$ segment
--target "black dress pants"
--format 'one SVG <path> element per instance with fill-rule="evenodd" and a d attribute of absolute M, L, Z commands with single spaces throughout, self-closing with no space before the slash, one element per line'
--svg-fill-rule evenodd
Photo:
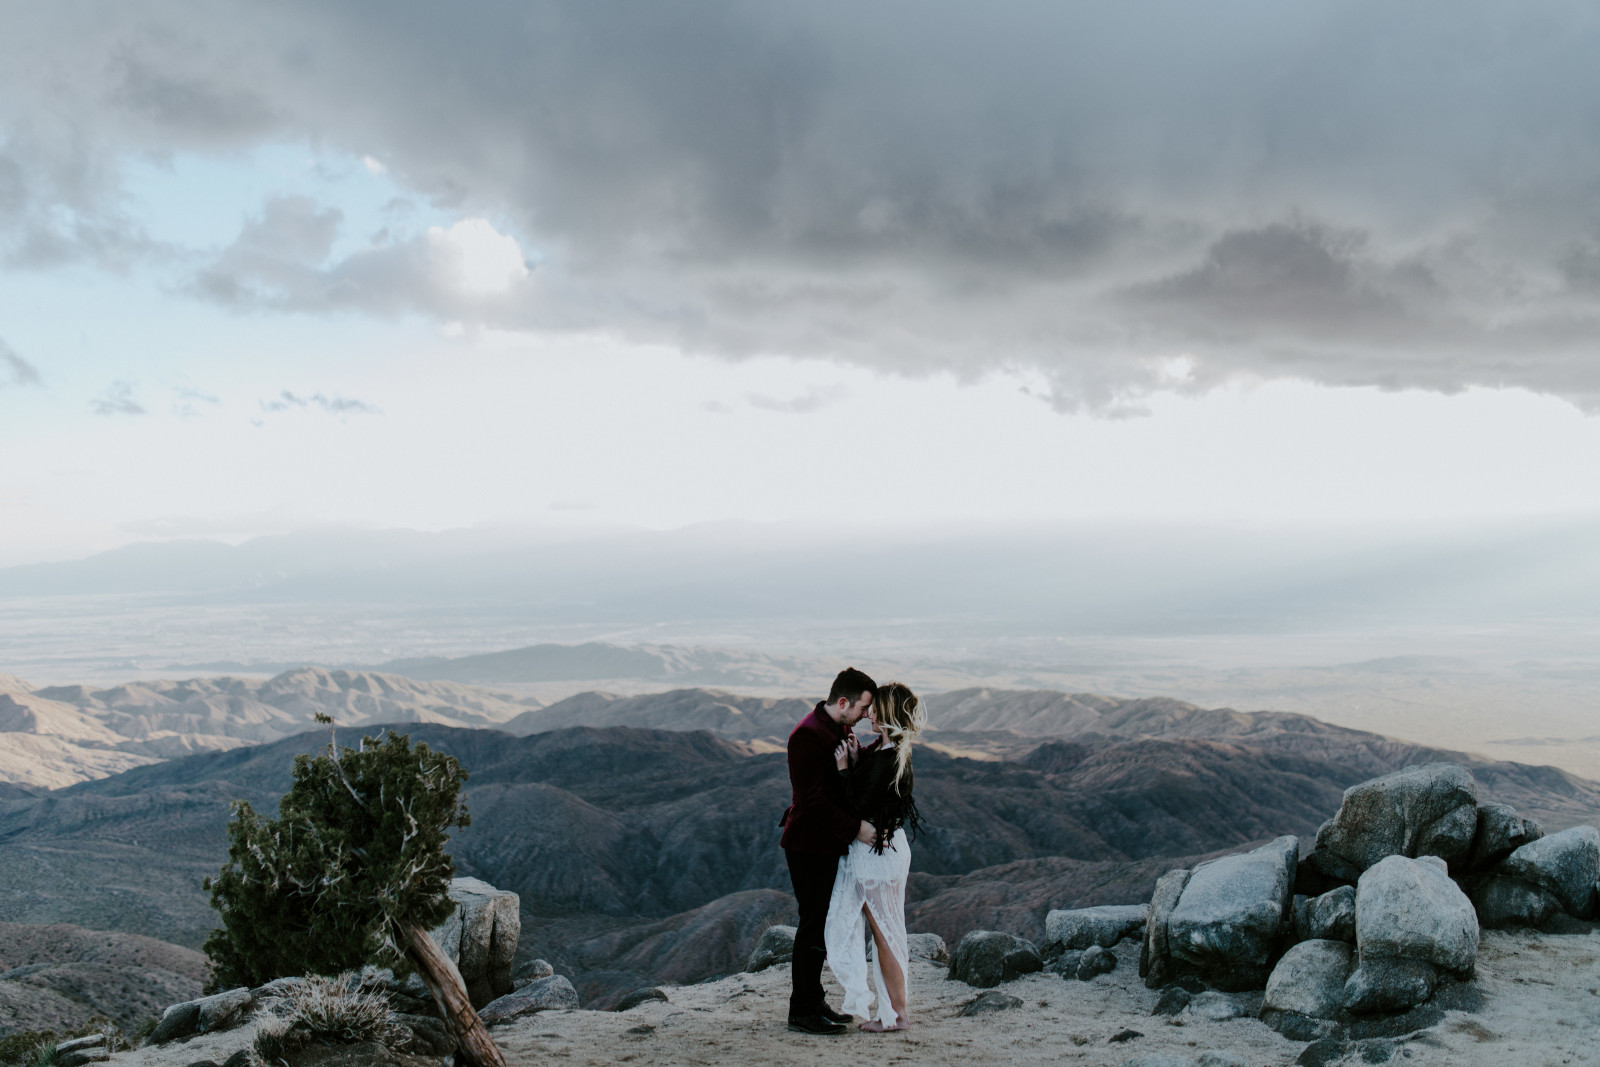
<path fill-rule="evenodd" d="M 798 907 L 799 923 L 796 930 L 792 968 L 792 991 L 789 1010 L 791 1016 L 813 1015 L 825 1004 L 821 976 L 826 957 L 824 929 L 840 857 L 835 855 L 800 853 L 784 849 Z"/>

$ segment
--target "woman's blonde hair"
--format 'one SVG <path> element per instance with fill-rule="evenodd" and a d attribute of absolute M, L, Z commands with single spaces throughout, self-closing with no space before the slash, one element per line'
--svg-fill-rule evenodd
<path fill-rule="evenodd" d="M 896 793 L 900 792 L 901 783 L 910 770 L 912 742 L 921 734 L 926 725 L 926 714 L 918 697 L 903 683 L 889 682 L 876 688 L 873 704 L 874 721 L 883 728 L 886 736 L 895 746 L 896 766 L 893 787 Z"/>

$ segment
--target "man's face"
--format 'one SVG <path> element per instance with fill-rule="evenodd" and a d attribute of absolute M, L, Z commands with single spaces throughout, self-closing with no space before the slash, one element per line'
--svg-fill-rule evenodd
<path fill-rule="evenodd" d="M 840 708 L 838 719 L 841 725 L 848 729 L 854 727 L 870 711 L 873 701 L 873 693 L 868 691 L 861 694 L 854 703 L 850 703 L 842 697 L 836 706 Z"/>

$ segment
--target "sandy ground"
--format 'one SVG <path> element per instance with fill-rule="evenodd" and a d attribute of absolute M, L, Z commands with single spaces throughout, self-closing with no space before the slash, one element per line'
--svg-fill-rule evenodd
<path fill-rule="evenodd" d="M 1149 1014 L 1158 996 L 1137 979 L 1137 948 L 1124 942 L 1116 971 L 1085 983 L 1034 974 L 999 988 L 1023 1002 L 1016 1009 L 968 1018 L 956 1015 L 979 991 L 945 978 L 945 968 L 921 960 L 912 964 L 912 1030 L 903 1033 L 820 1038 L 790 1033 L 784 1024 L 790 972 L 786 965 L 694 986 L 665 988 L 671 1001 L 650 1003 L 624 1013 L 581 1011 L 545 1012 L 492 1030 L 510 1064 L 655 1065 L 915 1064 L 1062 1063 L 1112 1067 L 1155 1053 L 1198 1059 L 1205 1050 L 1231 1051 L 1253 1067 L 1294 1064 L 1307 1045 L 1289 1041 L 1253 1018 L 1213 1022 L 1185 1015 L 1169 1019 Z M 1477 1013 L 1449 1012 L 1437 1026 L 1396 1041 L 1390 1063 L 1447 1067 L 1531 1067 L 1600 1063 L 1600 933 L 1559 936 L 1518 931 L 1485 933 L 1480 954 L 1478 982 L 1486 1003 Z M 115 1067 L 179 1067 L 207 1058 L 219 1063 L 249 1040 L 249 1026 L 226 1033 L 202 1036 L 187 1043 L 112 1056 Z M 1110 1039 L 1126 1029 L 1140 1034 L 1119 1043 Z M 826 975 L 833 1004 L 840 1000 L 838 987 Z M 1352 1050 L 1348 1063 L 1362 1063 L 1361 1050 Z"/>

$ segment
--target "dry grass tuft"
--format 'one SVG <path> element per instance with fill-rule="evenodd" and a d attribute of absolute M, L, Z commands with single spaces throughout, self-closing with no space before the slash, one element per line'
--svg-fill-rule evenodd
<path fill-rule="evenodd" d="M 290 991 L 278 1005 L 258 1015 L 257 1032 L 250 1052 L 253 1067 L 274 1067 L 286 1063 L 293 1053 L 310 1044 L 350 1044 L 366 1041 L 388 1041 L 399 1036 L 398 1027 L 391 1021 L 389 1003 L 382 995 L 351 990 L 359 985 L 359 976 L 348 974 L 333 978 L 310 976 Z"/>

